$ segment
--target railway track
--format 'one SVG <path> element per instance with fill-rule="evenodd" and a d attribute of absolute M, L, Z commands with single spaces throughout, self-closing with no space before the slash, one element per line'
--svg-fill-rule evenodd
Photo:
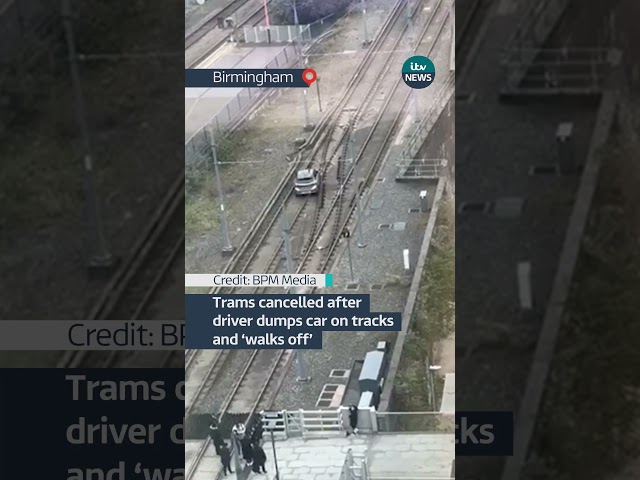
<path fill-rule="evenodd" d="M 211 350 L 193 351 L 193 357 L 190 367 L 196 363 L 200 364 L 207 369 L 204 376 L 206 380 L 198 385 L 197 389 L 192 393 L 188 390 L 185 402 L 185 417 L 189 416 L 202 399 L 206 397 L 213 387 L 218 379 L 221 372 L 230 356 L 231 350 Z M 191 371 L 196 370 L 193 366 Z M 189 382 L 189 378 L 185 379 Z"/>
<path fill-rule="evenodd" d="M 363 190 L 369 186 L 379 168 L 390 141 L 397 130 L 401 116 L 409 99 L 409 93 L 403 93 L 398 87 L 402 79 L 398 78 L 392 81 L 393 86 L 384 85 L 383 90 L 392 92 L 387 97 L 355 158 L 350 169 L 344 174 L 343 183 L 346 186 L 336 193 L 322 224 L 317 228 L 316 238 L 311 243 L 316 244 L 321 241 L 322 233 L 330 228 L 331 233 L 327 243 L 320 249 L 309 249 L 303 257 L 296 273 L 308 271 L 326 272 L 332 264 L 337 247 L 341 239 L 341 233 L 348 225 L 357 205 L 357 196 L 362 195 Z M 425 38 L 433 38 L 425 55 L 430 56 L 437 45 L 449 17 L 449 10 L 443 9 L 444 1 L 438 0 L 418 38 L 418 44 Z M 390 127 L 377 132 L 380 124 L 390 125 Z M 357 168 L 359 167 L 361 179 L 355 178 Z M 390 62 L 387 67 L 397 66 Z"/>
<path fill-rule="evenodd" d="M 385 118 L 385 125 L 397 126 L 409 95 L 401 92 L 398 88 L 400 79 L 394 77 L 392 81 L 388 81 L 386 74 L 395 64 L 386 56 L 381 59 L 380 68 L 374 68 L 370 74 L 373 81 L 365 93 L 353 98 L 349 96 L 347 100 L 360 102 L 360 106 L 356 108 L 356 114 L 351 116 L 350 127 L 369 109 L 376 92 L 380 88 L 393 93 L 388 95 L 370 131 L 351 168 L 345 175 L 345 182 L 335 194 L 331 203 L 324 211 L 322 207 L 322 200 L 315 202 L 317 206 L 311 231 L 316 233 L 312 235 L 295 273 L 306 270 L 325 271 L 333 259 L 333 254 L 340 238 L 340 233 L 351 217 L 354 205 L 354 196 L 362 193 L 361 185 L 366 185 L 376 173 L 389 141 L 396 129 L 384 127 L 381 135 L 378 128 Z M 267 268 L 272 269 L 280 255 L 283 242 L 277 231 L 270 234 L 278 240 L 270 242 L 264 242 L 269 236 L 269 231 L 286 205 L 276 204 L 275 213 L 257 239 L 256 243 L 241 257 L 242 271 L 246 271 L 253 258 L 269 256 Z M 444 0 L 437 0 L 435 6 L 427 20 L 419 38 L 418 43 L 430 32 L 435 39 L 430 47 L 429 54 L 439 38 L 448 17 L 448 12 L 441 10 Z M 326 175 L 330 165 L 337 169 L 342 162 L 330 163 L 330 157 L 336 154 L 342 145 L 348 144 L 350 133 L 346 131 L 326 140 L 334 144 L 333 149 L 327 148 L 333 155 L 326 155 L 321 161 Z M 360 158 L 370 158 L 363 183 L 349 182 Z M 329 249 L 314 249 L 326 231 L 330 232 Z M 303 201 L 294 218 L 294 224 L 310 202 L 308 198 Z M 393 48 L 386 48 L 385 51 L 395 50 L 406 28 L 401 28 L 399 36 L 393 39 Z M 212 293 L 233 293 L 235 289 L 213 289 Z M 287 199 L 292 196 L 290 187 L 284 194 Z M 256 289 L 253 293 L 265 293 L 265 289 Z M 337 129 L 329 127 L 329 131 L 332 135 Z M 267 254 L 261 250 L 266 245 Z M 342 107 L 351 104 L 344 101 Z M 400 14 L 401 23 L 405 18 Z M 274 243 L 276 248 L 270 249 Z M 390 104 L 395 108 L 389 109 Z"/>
<path fill-rule="evenodd" d="M 284 208 L 294 195 L 291 186 L 296 171 L 301 168 L 312 168 L 315 164 L 327 175 L 329 161 L 347 138 L 348 132 L 340 130 L 339 125 L 345 123 L 345 111 L 349 105 L 359 110 L 376 85 L 380 75 L 385 69 L 385 62 L 389 55 L 383 58 L 376 58 L 376 51 L 392 51 L 399 42 L 406 28 L 406 20 L 402 13 L 407 6 L 402 0 L 395 4 L 389 17 L 357 68 L 341 97 L 333 108 L 325 115 L 307 143 L 307 147 L 312 149 L 310 154 L 305 160 L 300 153 L 292 163 L 290 168 L 234 255 L 227 264 L 223 273 L 242 273 L 248 270 L 265 245 L 277 245 L 276 251 L 282 247 L 279 233 L 274 231 L 274 227 Z M 306 199 L 301 207 L 297 209 L 293 217 L 292 224 L 298 220 L 310 200 Z M 233 293 L 233 288 L 213 288 L 211 294 Z M 270 257 L 275 258 L 273 252 Z"/>
<path fill-rule="evenodd" d="M 268 409 L 273 402 L 279 388 L 279 384 L 275 385 L 270 381 L 274 378 L 281 378 L 289 363 L 291 352 L 284 350 L 235 351 L 221 351 L 220 356 L 226 355 L 221 362 L 230 361 L 229 356 L 231 352 L 242 352 L 249 353 L 250 357 L 246 363 L 241 374 L 223 403 L 218 414 L 218 419 L 229 418 L 233 424 L 251 419 L 255 413 Z M 192 480 L 197 471 L 197 467 L 206 453 L 213 446 L 211 441 L 208 437 L 200 447 L 187 472 L 186 479 Z M 215 380 L 213 376 L 204 383 L 198 394 L 202 398 L 201 393 L 213 387 Z M 211 367 L 211 371 L 216 371 L 221 364 L 219 359 Z M 193 407 L 190 407 L 185 415 L 189 414 Z M 253 394 L 258 386 L 257 394 Z M 194 401 L 191 406 L 196 405 Z"/>
<path fill-rule="evenodd" d="M 215 30 L 216 32 L 215 36 L 211 38 L 213 44 L 206 49 L 204 53 L 198 54 L 194 59 L 189 61 L 187 68 L 195 68 L 199 65 L 214 52 L 227 42 L 230 35 L 231 30 L 217 28 L 217 17 L 227 18 L 235 16 L 237 21 L 236 28 L 248 25 L 257 25 L 264 20 L 264 6 L 262 2 L 257 0 L 234 0 L 222 10 L 207 17 L 193 30 L 185 36 L 185 50 L 192 48 L 206 35 Z"/>
<path fill-rule="evenodd" d="M 144 319 L 144 313 L 154 298 L 175 261 L 184 250 L 184 172 L 172 185 L 164 199 L 126 259 L 114 275 L 88 315 L 87 320 L 137 320 Z M 98 367 L 112 366 L 117 362 L 127 358 L 123 352 L 91 351 L 66 352 L 58 362 L 57 368 Z M 175 353 L 159 352 L 147 352 L 157 359 L 155 366 L 167 366 L 173 362 Z"/>
<path fill-rule="evenodd" d="M 469 0 L 468 5 L 460 15 L 461 20 L 460 25 L 456 27 L 455 44 L 455 52 L 457 69 L 460 73 L 459 78 L 463 77 L 462 72 L 467 66 L 470 60 L 473 55 L 482 34 L 483 27 L 494 3 L 490 0 Z"/>
<path fill-rule="evenodd" d="M 371 78 L 369 88 L 359 90 L 359 95 L 353 96 L 354 82 L 350 83 L 341 100 L 324 119 L 324 124 L 314 132 L 318 139 L 314 145 L 312 155 L 305 165 L 319 167 L 327 174 L 335 169 L 336 178 L 343 180 L 343 185 L 334 196 L 330 206 L 324 209 L 323 194 L 315 202 L 305 198 L 294 216 L 293 223 L 300 217 L 305 208 L 315 203 L 313 232 L 297 269 L 297 274 L 315 264 L 313 246 L 330 224 L 333 228 L 329 249 L 322 253 L 321 271 L 325 271 L 330 264 L 339 241 L 341 229 L 349 222 L 355 205 L 353 193 L 360 195 L 363 187 L 371 182 L 379 167 L 390 140 L 398 128 L 410 94 L 398 88 L 401 79 L 397 78 L 389 83 L 385 74 L 395 63 L 385 56 L 378 68 L 371 68 L 368 74 Z M 293 357 L 292 350 L 254 350 L 220 410 L 220 418 L 227 417 L 234 423 L 251 419 L 254 413 L 268 408 L 275 398 L 279 385 Z M 236 269 L 246 272 L 253 259 L 259 256 L 271 229 L 292 195 L 289 176 L 280 184 L 287 189 L 278 189 L 265 209 L 272 212 L 269 218 L 261 215 L 244 244 L 227 266 L 225 273 L 239 273 Z M 335 157 L 346 158 L 349 142 L 358 120 L 365 117 L 378 89 L 393 93 L 387 95 L 382 107 L 349 170 L 341 172 L 343 161 L 331 162 Z M 444 0 L 437 0 L 418 39 L 418 45 L 430 33 L 431 42 L 427 56 L 433 51 L 449 17 L 449 12 L 441 10 Z M 395 51 L 407 27 L 399 28 L 400 33 L 390 49 L 385 42 L 395 26 L 400 25 L 398 18 L 391 15 L 384 30 L 386 37 L 376 37 L 378 48 L 385 46 L 384 51 Z M 372 158 L 368 165 L 360 164 L 366 171 L 362 183 L 350 182 L 360 158 Z M 197 470 L 197 465 L 210 447 L 208 439 L 202 445 L 187 475 L 187 480 L 191 479 Z M 266 269 L 273 269 L 282 247 L 282 240 L 278 240 L 270 253 Z M 356 114 L 345 115 L 346 106 L 357 102 Z M 213 288 L 211 294 L 232 293 L 233 289 Z M 403 2 L 399 2 L 394 9 L 394 14 L 401 16 Z M 361 67 L 353 78 L 365 83 Z M 291 173 L 303 163 L 300 156 L 291 169 Z M 345 125 L 349 128 L 340 129 L 338 125 Z M 386 124 L 391 116 L 390 127 Z"/>
<path fill-rule="evenodd" d="M 327 148 L 319 165 L 311 165 L 322 170 L 326 179 L 335 176 L 340 186 L 329 205 L 325 207 L 325 189 L 316 202 L 311 202 L 306 199 L 298 208 L 293 218 L 293 224 L 302 217 L 304 210 L 311 204 L 315 203 L 316 207 L 311 227 L 304 230 L 308 237 L 296 273 L 307 271 L 326 271 L 333 259 L 333 253 L 343 231 L 351 216 L 356 203 L 355 199 L 370 182 L 376 171 L 394 129 L 387 129 L 382 137 L 376 137 L 378 127 L 386 114 L 389 125 L 396 125 L 407 99 L 396 94 L 399 80 L 390 81 L 386 74 L 394 65 L 389 56 L 383 59 L 384 66 L 381 71 L 374 71 L 376 79 L 364 98 L 358 97 L 359 106 L 355 107 L 355 114 L 350 113 L 353 109 L 343 108 L 340 118 L 333 125 L 346 125 L 346 129 L 331 129 L 338 134 L 325 143 L 333 145 L 333 149 Z M 352 152 L 353 157 L 350 170 L 346 170 L 345 160 L 349 157 L 350 141 L 360 119 L 371 114 L 375 115 L 375 110 L 380 110 L 361 148 Z M 441 10 L 444 2 L 437 1 L 418 39 L 423 39 L 429 31 L 438 40 L 449 13 Z M 284 241 L 280 239 L 277 243 L 267 267 L 266 273 L 271 273 L 281 255 Z M 387 96 L 382 107 L 371 104 L 379 90 L 395 92 Z M 362 181 L 353 181 L 352 177 L 356 167 L 363 167 L 366 171 Z M 320 245 L 322 238 L 329 238 L 328 247 Z M 402 35 L 389 50 L 397 50 Z M 356 165 L 363 158 L 370 162 L 370 165 Z M 265 293 L 268 289 L 257 289 L 252 293 Z M 389 113 L 389 105 L 394 105 L 393 112 Z M 429 55 L 435 45 L 435 41 L 429 51 Z M 335 163 L 330 160 L 337 156 Z M 279 232 L 275 232 L 274 236 L 279 237 Z M 230 292 L 241 291 L 237 289 Z"/>
<path fill-rule="evenodd" d="M 344 158 L 353 128 L 339 129 L 339 123 L 344 117 L 345 107 L 349 104 L 357 106 L 356 115 L 349 115 L 347 125 L 351 127 L 370 103 L 380 83 L 380 79 L 388 69 L 388 56 L 377 60 L 374 68 L 370 59 L 377 50 L 394 51 L 406 29 L 400 18 L 406 3 L 399 1 L 362 61 L 340 100 L 322 120 L 309 142 L 313 147 L 307 166 L 317 165 L 327 175 L 332 164 L 331 160 L 338 154 Z M 252 418 L 254 413 L 268 408 L 275 398 L 277 391 L 292 358 L 293 352 L 289 350 L 254 350 L 220 410 L 220 418 L 231 417 L 234 422 Z M 285 177 L 240 247 L 225 269 L 225 273 L 246 271 L 265 244 L 279 216 L 286 207 L 286 203 L 293 195 L 290 187 L 293 174 L 305 162 L 300 154 L 295 160 Z M 316 203 L 314 218 L 314 229 L 319 226 L 324 196 L 324 191 L 317 200 L 304 199 L 293 219 L 293 225 L 310 203 Z M 192 478 L 200 461 L 210 447 L 210 440 L 204 441 L 187 473 L 188 480 Z M 283 244 L 279 238 L 275 247 L 268 255 L 267 270 L 273 269 Z M 211 383 L 216 383 L 213 375 L 206 377 L 202 391 Z M 213 288 L 210 293 L 232 292 L 232 289 Z M 393 48 L 389 48 L 387 40 L 392 33 L 396 34 L 391 41 Z M 369 84 L 367 89 L 360 88 L 367 80 Z M 232 351 L 227 354 L 233 357 L 236 351 Z M 261 385 L 258 391 L 255 385 Z M 213 364 L 212 371 L 217 369 Z M 438 0 L 439 6 L 443 0 Z M 279 378 L 279 382 L 272 381 Z"/>

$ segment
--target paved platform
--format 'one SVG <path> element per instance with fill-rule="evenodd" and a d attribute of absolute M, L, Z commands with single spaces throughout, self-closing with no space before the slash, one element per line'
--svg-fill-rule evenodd
<path fill-rule="evenodd" d="M 338 480 L 349 448 L 355 454 L 366 454 L 372 476 L 390 478 L 396 475 L 406 477 L 410 475 L 424 477 L 449 477 L 452 463 L 455 457 L 454 439 L 453 435 L 439 434 L 386 434 L 363 437 L 331 438 L 307 440 L 296 438 L 275 443 L 280 476 L 281 480 Z M 268 475 L 251 474 L 248 478 L 275 479 L 275 470 L 272 445 L 267 441 L 264 448 L 268 458 L 266 466 Z"/>

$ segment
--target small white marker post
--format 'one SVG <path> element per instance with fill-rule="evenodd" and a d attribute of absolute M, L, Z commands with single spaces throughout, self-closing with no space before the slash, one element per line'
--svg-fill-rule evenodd
<path fill-rule="evenodd" d="M 428 211 L 428 207 L 427 190 L 422 190 L 419 195 L 420 199 L 420 209 L 421 213 L 425 213 Z"/>
<path fill-rule="evenodd" d="M 531 266 L 530 262 L 520 262 L 517 266 L 517 271 L 519 295 L 520 305 L 523 310 L 529 310 L 533 308 L 532 301 L 531 276 Z"/>
<path fill-rule="evenodd" d="M 404 269 L 408 271 L 410 270 L 410 268 L 409 249 L 404 249 L 403 251 Z"/>

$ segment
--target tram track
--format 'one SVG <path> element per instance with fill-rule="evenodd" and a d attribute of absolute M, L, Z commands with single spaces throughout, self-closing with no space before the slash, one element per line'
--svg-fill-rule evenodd
<path fill-rule="evenodd" d="M 351 169 L 346 173 L 345 182 L 336 193 L 323 215 L 323 208 L 318 208 L 314 214 L 315 219 L 310 231 L 317 232 L 310 237 L 310 241 L 296 269 L 296 274 L 306 270 L 326 271 L 333 259 L 333 254 L 340 240 L 340 233 L 351 217 L 355 206 L 354 193 L 358 195 L 362 194 L 362 186 L 367 185 L 376 173 L 390 140 L 397 129 L 401 115 L 405 109 L 409 94 L 399 90 L 400 78 L 385 82 L 381 80 L 394 64 L 385 58 L 382 69 L 374 71 L 376 80 L 371 90 L 367 92 L 352 121 L 367 111 L 379 86 L 392 93 L 388 95 L 368 134 L 362 147 L 353 162 Z M 437 1 L 419 37 L 418 43 L 431 31 L 433 40 L 429 49 L 429 55 L 439 39 L 448 18 L 448 12 L 440 10 L 445 0 Z M 348 183 L 360 158 L 371 158 L 370 164 L 365 166 L 366 174 L 361 184 Z M 280 255 L 283 241 L 279 239 L 274 250 L 271 250 L 267 268 L 272 269 L 276 260 Z M 326 231 L 331 231 L 328 250 L 315 248 Z M 254 259 L 269 234 L 265 230 L 259 238 L 259 243 L 250 254 Z M 336 139 L 333 154 L 335 154 L 345 139 L 349 139 L 348 132 Z M 307 205 L 311 203 L 307 197 L 298 209 L 294 221 L 299 218 Z M 285 205 L 281 204 L 276 210 L 276 215 L 270 219 L 269 228 L 274 224 Z M 236 289 L 212 289 L 212 293 L 233 293 Z M 391 128 L 384 127 L 381 135 L 378 128 L 384 119 L 388 121 L 384 125 L 391 125 Z M 256 289 L 253 293 L 265 293 L 266 289 Z M 393 103 L 394 107 L 390 113 L 389 107 Z M 328 158 L 321 160 L 328 165 Z M 286 196 L 292 196 L 290 188 Z M 349 204 L 344 200 L 351 199 Z M 370 150 L 372 155 L 366 155 Z"/>
<path fill-rule="evenodd" d="M 217 26 L 217 18 L 238 17 L 235 28 L 239 28 L 246 25 L 257 25 L 264 20 L 264 6 L 261 1 L 241 0 L 234 0 L 222 10 L 207 17 L 193 30 L 185 36 L 185 50 L 192 48 L 209 33 L 214 29 L 220 34 L 216 34 L 212 46 L 207 48 L 204 53 L 199 54 L 192 60 L 190 60 L 186 68 L 196 68 L 228 41 L 229 36 L 231 35 L 230 30 L 222 29 Z M 266 0 L 269 4 L 271 0 Z"/>
<path fill-rule="evenodd" d="M 373 96 L 383 72 L 389 69 L 385 64 L 387 57 L 381 62 L 377 59 L 376 68 L 372 68 L 371 58 L 377 50 L 392 51 L 396 48 L 383 49 L 389 36 L 395 32 L 397 36 L 392 41 L 395 48 L 407 27 L 400 25 L 403 10 L 406 4 L 401 0 L 393 8 L 392 13 L 362 60 L 339 101 L 323 118 L 305 146 L 312 149 L 311 154 L 306 162 L 307 167 L 318 166 L 324 175 L 328 174 L 332 158 L 341 151 L 344 157 L 350 136 L 350 128 L 339 132 L 340 120 L 348 103 L 356 101 L 357 111 L 361 111 Z M 254 350 L 220 410 L 220 418 L 227 416 L 236 419 L 251 419 L 254 413 L 268 408 L 272 403 L 294 356 L 292 350 Z M 292 165 L 242 244 L 225 268 L 224 273 L 238 273 L 246 271 L 260 251 L 289 199 L 293 196 L 291 185 L 294 173 L 305 162 L 300 151 Z M 312 230 L 319 226 L 325 191 L 321 191 L 317 199 L 305 198 L 294 216 L 292 226 L 296 223 L 309 203 L 316 203 Z M 187 480 L 193 479 L 199 463 L 211 445 L 209 438 L 202 443 L 187 474 Z M 284 242 L 278 238 L 275 249 L 268 255 L 267 270 L 273 269 Z M 363 97 L 354 95 L 358 87 L 361 95 L 364 70 L 368 70 L 370 86 Z M 209 293 L 216 294 L 233 292 L 233 289 L 213 288 Z M 347 125 L 353 125 L 354 120 L 349 118 Z M 261 386 L 256 395 L 256 384 Z M 234 356 L 234 350 L 228 354 Z"/>
<path fill-rule="evenodd" d="M 322 168 L 325 175 L 335 173 L 337 180 L 344 176 L 343 185 L 325 208 L 324 191 L 314 200 L 305 197 L 294 216 L 292 226 L 302 216 L 302 212 L 311 205 L 316 204 L 310 238 L 304 249 L 304 253 L 296 269 L 298 273 L 320 263 L 321 271 L 325 271 L 333 260 L 333 255 L 339 242 L 341 229 L 349 223 L 355 206 L 353 193 L 361 194 L 365 186 L 370 184 L 379 168 L 390 141 L 397 132 L 410 95 L 398 88 L 401 78 L 389 82 L 387 72 L 396 64 L 385 57 L 380 68 L 372 69 L 374 80 L 363 96 L 361 88 L 355 114 L 344 115 L 348 102 L 355 99 L 349 92 L 362 84 L 354 85 L 353 80 L 363 81 L 360 68 L 341 99 L 314 133 L 313 150 L 305 166 Z M 226 417 L 233 418 L 233 422 L 249 419 L 257 412 L 270 407 L 295 354 L 290 350 L 254 350 L 220 410 L 220 418 Z M 261 215 L 241 248 L 227 265 L 224 273 L 240 273 L 246 271 L 265 243 L 271 229 L 286 206 L 286 201 L 293 196 L 291 182 L 293 173 L 304 161 L 300 155 L 281 184 L 286 190 L 278 189 L 263 211 L 271 211 L 269 217 Z M 337 155 L 345 160 L 351 135 L 360 118 L 365 118 L 379 88 L 387 93 L 381 109 L 370 128 L 364 144 L 354 156 L 351 168 L 342 173 L 338 170 L 344 162 L 331 162 Z M 417 40 L 419 45 L 430 31 L 428 56 L 439 41 L 450 14 L 441 10 L 445 0 L 437 0 Z M 329 225 L 334 226 L 329 249 L 321 254 L 321 262 L 316 260 L 314 247 Z M 200 461 L 210 447 L 210 441 L 206 440 L 201 446 L 187 475 L 188 480 L 192 479 Z M 281 253 L 284 241 L 280 238 L 270 252 L 266 268 L 270 272 Z M 357 167 L 367 169 L 361 185 L 350 181 Z M 397 25 L 398 17 L 391 16 L 387 22 L 386 36 L 392 31 L 390 26 Z M 209 291 L 214 294 L 232 293 L 236 289 L 214 288 Z M 403 2 L 399 2 L 394 9 L 395 16 L 401 14 Z M 356 165 L 372 151 L 370 163 Z M 383 51 L 396 51 L 399 37 L 391 47 Z M 386 44 L 377 37 L 378 48 Z M 340 130 L 340 125 L 348 125 L 347 129 Z M 400 29 L 400 38 L 405 31 L 405 27 Z M 366 57 L 361 66 L 369 61 Z"/>
<path fill-rule="evenodd" d="M 123 262 L 113 276 L 87 316 L 87 320 L 136 320 L 145 319 L 146 310 L 153 302 L 164 281 L 179 255 L 184 251 L 184 171 L 170 187 L 167 194 L 153 215 L 149 223 Z M 112 366 L 126 357 L 123 352 L 109 351 L 77 351 L 65 352 L 57 364 L 57 368 L 100 367 Z M 146 352 L 157 355 L 157 365 L 167 366 L 172 363 L 175 352 Z"/>
<path fill-rule="evenodd" d="M 305 146 L 311 149 L 311 153 L 304 159 L 302 152 L 298 154 L 272 196 L 234 255 L 228 263 L 223 273 L 243 273 L 255 266 L 254 261 L 266 244 L 276 246 L 276 250 L 282 249 L 282 242 L 274 227 L 283 210 L 293 197 L 292 184 L 295 172 L 301 168 L 318 168 L 327 177 L 330 161 L 348 138 L 348 132 L 340 129 L 339 126 L 348 124 L 351 119 L 348 111 L 348 107 L 361 111 L 375 91 L 382 73 L 387 70 L 388 62 L 407 29 L 406 18 L 402 15 L 407 3 L 401 0 L 394 5 L 390 15 L 359 65 L 340 99 L 322 119 Z M 310 202 L 307 197 L 295 212 L 291 224 L 292 228 L 301 216 L 305 208 Z M 233 293 L 236 289 L 218 287 L 212 289 L 210 293 L 218 294 Z M 375 56 L 378 51 L 391 53 L 381 58 Z M 270 259 L 276 259 L 277 253 L 270 254 Z"/>

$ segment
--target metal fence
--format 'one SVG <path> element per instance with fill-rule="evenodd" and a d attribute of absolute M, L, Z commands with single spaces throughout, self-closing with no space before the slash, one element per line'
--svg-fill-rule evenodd
<path fill-rule="evenodd" d="M 424 143 L 425 139 L 440 116 L 442 112 L 453 96 L 455 89 L 455 74 L 451 71 L 444 85 L 437 94 L 435 99 L 431 104 L 431 108 L 415 128 L 410 137 L 410 139 L 402 155 L 403 158 L 414 158 Z"/>
<path fill-rule="evenodd" d="M 311 30 L 309 25 L 283 25 L 279 26 L 243 26 L 243 38 L 245 43 L 290 43 L 295 41 L 302 42 L 311 42 Z"/>
<path fill-rule="evenodd" d="M 433 480 L 454 480 L 453 472 L 451 476 L 441 477 L 436 477 L 417 473 L 397 472 L 372 473 L 366 455 L 353 453 L 352 449 L 349 449 L 346 454 L 340 476 L 340 480 Z"/>
<path fill-rule="evenodd" d="M 508 72 L 507 83 L 509 87 L 516 87 L 523 79 L 529 66 L 535 58 L 539 49 L 543 45 L 557 23 L 569 3 L 569 0 L 544 0 L 535 2 L 531 2 L 526 13 L 511 39 L 508 43 L 509 49 L 505 56 L 504 61 L 509 63 L 515 51 L 522 51 L 521 63 L 517 68 L 513 68 Z"/>
<path fill-rule="evenodd" d="M 185 161 L 187 165 L 201 165 L 210 158 L 211 144 L 210 135 L 217 139 L 222 137 L 231 127 L 236 122 L 253 106 L 263 99 L 271 90 L 262 88 L 244 88 L 238 92 L 236 96 L 231 98 L 225 106 L 215 114 L 203 125 L 185 139 Z M 297 60 L 296 50 L 291 46 L 283 46 L 281 51 L 266 65 L 265 69 L 287 68 Z M 200 99 L 196 99 L 193 109 L 197 108 Z"/>
<path fill-rule="evenodd" d="M 264 430 L 269 432 L 273 431 L 276 436 L 281 438 L 300 437 L 308 438 L 313 437 L 329 437 L 342 436 L 345 430 L 344 425 L 348 423 L 349 410 L 346 406 L 335 409 L 319 410 L 301 410 L 289 411 L 285 410 L 266 412 L 262 412 L 262 421 Z M 358 409 L 358 428 L 361 433 L 373 433 L 377 430 L 375 409 L 371 407 L 367 409 Z"/>
<path fill-rule="evenodd" d="M 614 49 L 586 49 L 568 48 L 566 49 L 539 49 L 535 50 L 523 49 L 513 50 L 503 63 L 507 84 L 505 91 L 510 92 L 525 92 L 537 90 L 549 93 L 597 93 L 601 91 L 610 74 L 612 68 L 620 63 L 621 56 L 620 52 Z"/>
<path fill-rule="evenodd" d="M 273 432 L 279 438 L 323 436 L 328 437 L 342 436 L 349 421 L 349 411 L 347 407 L 341 407 L 337 409 L 317 410 L 275 411 L 261 412 L 263 427 L 266 432 Z M 453 434 L 455 429 L 455 414 L 451 412 L 378 412 L 372 406 L 368 409 L 358 409 L 358 429 L 360 433 L 432 433 Z"/>
<path fill-rule="evenodd" d="M 447 159 L 427 159 L 403 158 L 398 161 L 397 167 L 396 180 L 437 180 L 442 176 L 446 175 Z"/>
<path fill-rule="evenodd" d="M 361 454 L 354 454 L 351 448 L 346 453 L 345 459 L 341 473 L 340 480 L 370 480 L 371 478 L 367 459 L 365 455 Z"/>

